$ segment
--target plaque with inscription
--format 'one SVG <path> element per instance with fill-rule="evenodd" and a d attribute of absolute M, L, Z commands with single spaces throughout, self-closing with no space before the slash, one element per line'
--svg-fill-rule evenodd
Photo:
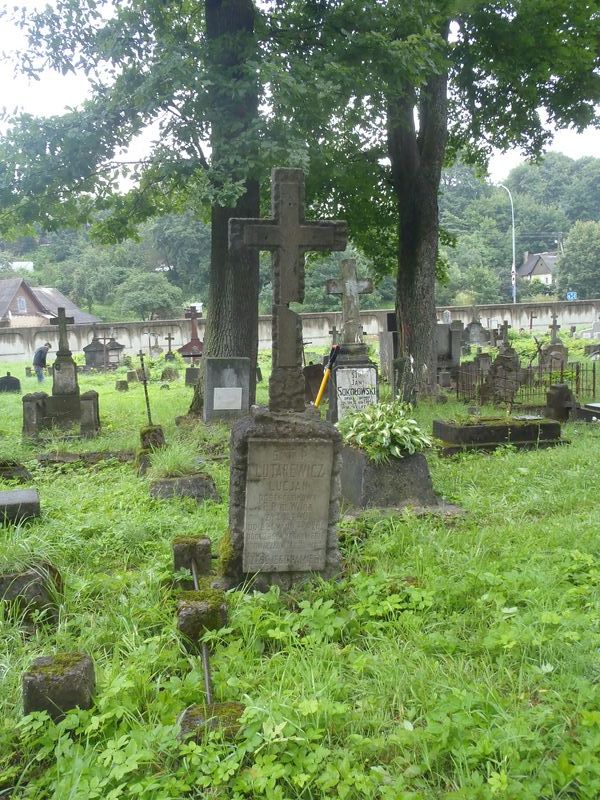
<path fill-rule="evenodd" d="M 333 442 L 316 439 L 250 439 L 248 441 L 248 453 L 245 504 L 243 572 L 300 572 L 325 569 L 333 458 Z"/>
<path fill-rule="evenodd" d="M 213 404 L 213 410 L 242 410 L 242 387 L 214 387 Z"/>
<path fill-rule="evenodd" d="M 346 414 L 378 403 L 377 380 L 377 372 L 375 368 L 366 366 L 353 368 L 347 367 L 338 367 L 335 372 L 335 377 L 338 419 L 341 419 Z"/>

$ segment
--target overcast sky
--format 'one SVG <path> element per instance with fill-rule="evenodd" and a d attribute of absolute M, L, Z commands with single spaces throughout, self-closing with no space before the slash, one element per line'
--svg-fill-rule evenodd
<path fill-rule="evenodd" d="M 37 115 L 47 115 L 60 114 L 67 106 L 76 106 L 86 98 L 87 86 L 85 78 L 72 75 L 64 76 L 50 72 L 46 73 L 40 81 L 30 81 L 23 77 L 15 77 L 13 66 L 4 59 L 0 64 L 0 106 L 11 112 L 18 108 L 23 111 Z M 566 130 L 557 131 L 552 145 L 550 149 L 561 152 L 572 158 L 587 156 L 600 157 L 600 130 L 589 129 L 581 134 Z M 524 160 L 517 150 L 505 153 L 499 153 L 492 158 L 489 169 L 491 178 L 495 183 L 504 180 L 512 169 Z M 19 31 L 7 21 L 0 18 L 0 52 L 8 56 L 25 44 Z M 46 5 L 46 0 L 21 0 L 20 3 L 32 8 Z M 143 141 L 135 149 L 135 157 L 141 157 L 143 153 Z"/>

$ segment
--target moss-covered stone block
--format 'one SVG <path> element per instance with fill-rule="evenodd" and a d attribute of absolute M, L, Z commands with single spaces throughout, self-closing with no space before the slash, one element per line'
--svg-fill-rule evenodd
<path fill-rule="evenodd" d="M 174 571 L 186 570 L 192 573 L 192 561 L 195 561 L 198 575 L 205 576 L 210 575 L 212 570 L 211 540 L 205 537 L 185 536 L 179 536 L 172 541 L 173 561 Z M 185 588 L 192 589 L 194 583 L 190 580 L 185 582 Z"/>
<path fill-rule="evenodd" d="M 36 711 L 46 711 L 55 722 L 62 719 L 68 710 L 78 707 L 84 709 L 90 708 L 93 702 L 93 696 L 95 689 L 95 674 L 93 660 L 85 653 L 61 653 L 51 656 L 44 656 L 34 660 L 22 677 L 24 714 L 26 715 Z"/>
<path fill-rule="evenodd" d="M 177 628 L 183 637 L 189 649 L 195 651 L 204 632 L 210 630 L 217 630 L 227 625 L 227 606 L 224 593 L 210 585 L 209 581 L 205 579 L 197 590 L 179 592 L 177 599 Z"/>
<path fill-rule="evenodd" d="M 240 719 L 245 709 L 244 705 L 235 701 L 208 705 L 192 705 L 185 709 L 178 719 L 180 739 L 193 739 L 199 742 L 207 731 L 221 731 L 227 739 L 234 739 L 241 728 Z"/>
<path fill-rule="evenodd" d="M 154 425 L 152 426 L 148 426 L 140 430 L 140 434 L 141 448 L 150 450 L 164 447 L 166 443 L 164 432 L 161 426 Z"/>

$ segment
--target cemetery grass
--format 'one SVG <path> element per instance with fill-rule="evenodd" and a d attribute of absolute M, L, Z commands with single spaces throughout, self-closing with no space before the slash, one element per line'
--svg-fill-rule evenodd
<path fill-rule="evenodd" d="M 600 425 L 567 425 L 571 445 L 537 452 L 504 448 L 489 455 L 469 454 L 450 460 L 428 454 L 435 490 L 464 509 L 464 516 L 449 520 L 403 512 L 392 516 L 370 512 L 340 525 L 344 570 L 339 581 L 316 581 L 287 593 L 231 593 L 229 627 L 210 635 L 216 700 L 244 702 L 246 709 L 238 736 L 230 742 L 214 731 L 198 742 L 177 742 L 175 719 L 186 706 L 204 700 L 199 660 L 187 654 L 176 636 L 170 542 L 177 535 L 208 535 L 216 544 L 227 527 L 227 428 L 175 429 L 174 417 L 186 411 L 192 392 L 179 384 L 166 391 L 150 384 L 154 421 L 163 425 L 173 452 L 154 463 L 155 474 L 192 470 L 198 457 L 215 480 L 223 502 L 151 501 L 146 478 L 138 477 L 132 464 L 104 461 L 91 468 L 75 464 L 43 469 L 34 459 L 39 452 L 134 449 L 145 420 L 142 388 L 138 385 L 125 394 L 114 392 L 114 378 L 82 376 L 82 389 L 98 388 L 103 431 L 97 440 L 24 445 L 20 440 L 21 404 L 19 396 L 0 395 L 0 456 L 21 458 L 32 472 L 42 500 L 42 519 L 0 531 L 1 571 L 45 558 L 59 568 L 65 581 L 58 626 L 25 624 L 14 609 L 0 608 L 0 797 L 45 799 L 182 798 L 342 798 L 487 800 L 493 798 L 597 798 L 600 794 L 600 612 L 600 516 L 597 487 Z M 94 708 L 70 712 L 57 726 L 38 714 L 21 717 L 20 677 L 34 656 L 72 650 L 88 652 L 95 660 L 98 686 Z M 428 433 L 434 416 L 457 417 L 465 408 L 452 405 L 419 407 L 414 413 Z"/>

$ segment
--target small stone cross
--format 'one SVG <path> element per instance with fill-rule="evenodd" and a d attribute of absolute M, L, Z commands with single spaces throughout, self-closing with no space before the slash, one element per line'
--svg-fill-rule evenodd
<path fill-rule="evenodd" d="M 558 317 L 555 312 L 552 315 L 552 324 L 549 328 L 551 332 L 551 344 L 557 344 L 561 342 L 559 338 L 558 333 L 561 327 L 558 323 Z"/>
<path fill-rule="evenodd" d="M 329 335 L 333 336 L 332 337 L 332 344 L 335 345 L 338 343 L 338 331 L 335 325 L 334 324 L 331 330 L 329 330 Z"/>
<path fill-rule="evenodd" d="M 308 251 L 344 250 L 347 242 L 347 223 L 340 221 L 307 221 L 304 216 L 304 175 L 301 169 L 276 168 L 271 173 L 272 218 L 268 219 L 231 219 L 229 223 L 229 248 L 251 247 L 272 252 L 273 311 L 272 318 L 273 333 L 272 370 L 269 388 L 269 406 L 272 411 L 304 411 L 304 377 L 302 373 L 302 329 L 300 317 L 288 307 L 291 302 L 303 303 L 304 297 L 304 254 Z"/>
<path fill-rule="evenodd" d="M 501 341 L 504 347 L 508 347 L 509 345 L 508 336 L 508 332 L 511 327 L 506 319 L 501 324 L 499 331 Z"/>
<path fill-rule="evenodd" d="M 360 323 L 359 295 L 373 292 L 373 282 L 369 279 L 358 280 L 356 269 L 356 262 L 353 258 L 341 261 L 341 278 L 328 280 L 326 286 L 326 290 L 328 294 L 342 295 L 342 344 L 352 344 L 362 342 L 362 331 Z"/>
<path fill-rule="evenodd" d="M 171 343 L 176 338 L 169 331 L 169 334 L 163 338 L 168 342 L 168 350 L 167 355 L 173 354 L 172 353 Z"/>
<path fill-rule="evenodd" d="M 59 344 L 57 353 L 60 354 L 71 355 L 69 347 L 67 332 L 67 324 L 74 324 L 74 317 L 66 317 L 65 308 L 60 306 L 57 310 L 57 317 L 50 319 L 50 325 L 58 325 L 59 337 Z"/>

